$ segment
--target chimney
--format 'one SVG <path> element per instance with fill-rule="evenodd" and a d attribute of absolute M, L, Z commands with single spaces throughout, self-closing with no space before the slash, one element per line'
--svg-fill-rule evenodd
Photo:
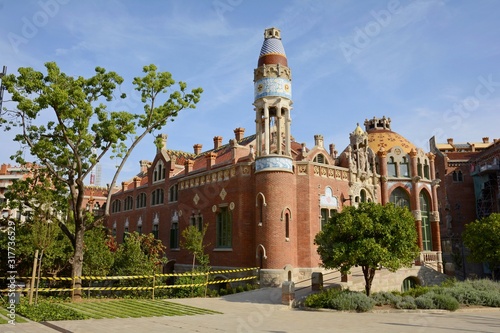
<path fill-rule="evenodd" d="M 210 170 L 215 163 L 215 162 L 217 155 L 216 153 L 212 152 L 210 152 L 205 155 L 207 166 L 207 170 Z"/>
<path fill-rule="evenodd" d="M 142 173 L 146 174 L 148 170 L 148 164 L 149 164 L 147 160 L 141 160 L 139 161 L 140 165 L 140 169 L 141 173 Z"/>
<path fill-rule="evenodd" d="M 453 138 L 448 138 L 447 141 L 448 144 L 453 145 Z"/>
<path fill-rule="evenodd" d="M 194 148 L 194 153 L 197 155 L 201 153 L 202 148 L 202 144 L 196 144 L 192 147 Z"/>
<path fill-rule="evenodd" d="M 489 143 L 489 137 L 484 137 L 482 138 L 483 142 L 484 143 Z"/>
<path fill-rule="evenodd" d="M 185 164 L 185 173 L 186 175 L 193 170 L 193 166 L 194 162 L 193 160 L 186 160 L 184 166 Z"/>
<path fill-rule="evenodd" d="M 330 144 L 329 146 L 330 156 L 333 156 L 331 157 L 336 158 L 338 152 L 336 150 L 335 144 Z"/>
<path fill-rule="evenodd" d="M 214 144 L 214 149 L 218 149 L 221 146 L 222 142 L 222 137 L 220 136 L 216 136 L 213 138 Z"/>
<path fill-rule="evenodd" d="M 136 176 L 136 177 L 133 178 L 134 183 L 134 187 L 136 188 L 139 187 L 141 182 L 141 178 Z"/>
<path fill-rule="evenodd" d="M 158 147 L 157 148 L 157 153 L 158 153 L 162 150 L 166 149 L 167 145 L 167 134 L 160 134 L 159 136 L 158 134 L 157 140 L 161 141 L 160 142 L 160 146 Z"/>
<path fill-rule="evenodd" d="M 238 142 L 243 139 L 245 130 L 244 128 L 239 127 L 234 130 L 235 136 L 236 141 Z"/>
<path fill-rule="evenodd" d="M 321 135 L 316 135 L 314 136 L 315 142 L 315 146 L 317 146 L 322 148 L 323 146 L 323 141 L 324 143 L 323 136 Z"/>

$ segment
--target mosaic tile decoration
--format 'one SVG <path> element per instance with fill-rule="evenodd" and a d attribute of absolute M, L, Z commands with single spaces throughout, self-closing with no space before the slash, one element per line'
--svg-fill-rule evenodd
<path fill-rule="evenodd" d="M 282 44 L 281 40 L 274 38 L 270 38 L 264 40 L 259 57 L 261 57 L 268 54 L 280 54 L 286 57 L 284 48 Z"/>

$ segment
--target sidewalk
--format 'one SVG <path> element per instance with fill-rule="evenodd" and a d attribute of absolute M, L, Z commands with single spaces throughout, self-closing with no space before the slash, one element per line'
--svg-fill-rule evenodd
<path fill-rule="evenodd" d="M 441 311 L 413 311 L 409 312 L 395 311 L 383 313 L 352 313 L 332 311 L 309 311 L 293 309 L 281 304 L 281 288 L 264 288 L 257 290 L 215 298 L 173 299 L 168 301 L 219 311 L 223 314 L 167 317 L 86 320 L 78 321 L 59 321 L 46 323 L 51 327 L 38 323 L 29 323 L 13 325 L 0 325 L 0 332 L 5 333 L 39 333 L 53 333 L 57 332 L 68 333 L 128 333 L 145 332 L 149 333 L 182 332 L 235 332 L 239 333 L 262 332 L 378 332 L 420 332 L 425 333 L 434 332 L 498 332 L 500 328 L 500 309 L 465 310 L 452 313 Z"/>

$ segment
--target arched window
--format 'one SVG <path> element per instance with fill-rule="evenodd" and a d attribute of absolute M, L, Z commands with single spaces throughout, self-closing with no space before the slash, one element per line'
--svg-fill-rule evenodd
<path fill-rule="evenodd" d="M 454 182 L 463 182 L 463 175 L 461 170 L 455 170 L 454 172 L 453 170 L 452 177 Z"/>
<path fill-rule="evenodd" d="M 172 185 L 169 189 L 169 196 L 168 201 L 171 202 L 176 202 L 178 199 L 178 184 L 174 184 L 176 185 Z"/>
<path fill-rule="evenodd" d="M 157 189 L 152 192 L 151 203 L 152 206 L 155 205 L 163 204 L 164 200 L 164 193 L 163 189 L 159 188 L 160 189 Z"/>
<path fill-rule="evenodd" d="M 422 222 L 421 220 L 422 226 L 422 235 L 423 251 L 432 251 L 432 239 L 430 222 L 429 218 L 430 214 L 430 207 L 429 203 L 430 201 L 428 195 L 422 190 L 419 197 L 420 203 L 421 216 Z"/>
<path fill-rule="evenodd" d="M 396 169 L 396 164 L 394 160 L 394 157 L 390 157 L 388 160 L 387 167 L 388 176 L 391 177 L 395 177 L 397 176 Z"/>
<path fill-rule="evenodd" d="M 162 161 L 159 161 L 156 165 L 154 169 L 153 176 L 153 182 L 164 180 L 166 175 L 166 170 L 164 166 Z"/>
<path fill-rule="evenodd" d="M 410 177 L 409 172 L 409 165 L 407 157 L 403 157 L 401 162 L 400 163 L 399 167 L 400 169 L 400 177 Z"/>
<path fill-rule="evenodd" d="M 220 207 L 218 212 L 216 216 L 216 248 L 232 248 L 232 215 L 230 211 L 227 206 L 225 207 Z"/>
<path fill-rule="evenodd" d="M 143 193 L 139 193 L 136 198 L 136 208 L 142 208 L 146 207 L 147 203 L 146 198 L 146 193 L 142 192 Z"/>
<path fill-rule="evenodd" d="M 121 210 L 121 201 L 119 200 L 114 200 L 112 203 L 111 211 L 114 213 L 122 211 Z"/>
<path fill-rule="evenodd" d="M 124 211 L 128 211 L 133 209 L 133 197 L 131 196 L 127 196 L 124 201 Z"/>
<path fill-rule="evenodd" d="M 409 209 L 410 209 L 410 202 L 408 193 L 402 188 L 398 187 L 392 191 L 390 196 L 390 200 L 389 201 L 397 206 L 401 207 L 405 207 Z"/>
<path fill-rule="evenodd" d="M 419 157 L 417 160 L 417 168 L 418 176 L 423 177 L 423 165 Z"/>
<path fill-rule="evenodd" d="M 360 194 L 360 201 L 362 202 L 366 202 L 367 200 L 367 195 L 365 190 L 363 189 L 361 189 Z"/>
<path fill-rule="evenodd" d="M 288 241 L 289 240 L 290 234 L 290 216 L 288 212 L 285 215 L 285 237 Z"/>
<path fill-rule="evenodd" d="M 317 154 L 314 159 L 313 162 L 324 164 L 327 164 L 327 160 L 323 154 Z"/>
<path fill-rule="evenodd" d="M 430 179 L 430 172 L 429 165 L 427 160 L 425 160 L 424 163 L 423 168 L 424 168 L 423 172 L 424 170 L 424 178 L 429 179 Z"/>

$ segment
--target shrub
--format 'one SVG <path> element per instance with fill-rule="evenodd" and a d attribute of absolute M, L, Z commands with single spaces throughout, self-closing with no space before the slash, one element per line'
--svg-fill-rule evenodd
<path fill-rule="evenodd" d="M 401 298 L 401 300 L 396 303 L 395 306 L 398 309 L 416 309 L 417 307 L 415 300 L 412 296 L 405 296 Z"/>
<path fill-rule="evenodd" d="M 17 312 L 21 315 L 29 319 L 37 322 L 44 321 L 73 320 L 78 320 L 87 319 L 88 317 L 81 313 L 75 310 L 56 303 L 40 302 L 36 305 L 19 304 L 16 308 Z"/>
<path fill-rule="evenodd" d="M 326 308 L 328 307 L 328 303 L 331 298 L 336 297 L 336 295 L 340 293 L 340 291 L 335 289 L 326 289 L 322 291 L 321 292 L 309 295 L 306 299 L 304 303 L 305 307 L 318 308 Z"/>
<path fill-rule="evenodd" d="M 411 296 L 414 298 L 416 298 L 427 293 L 435 288 L 436 287 L 422 286 L 417 286 L 414 288 L 412 288 L 402 294 L 405 296 Z"/>
<path fill-rule="evenodd" d="M 347 311 L 366 312 L 372 309 L 375 304 L 374 300 L 362 293 L 356 292 L 346 291 L 342 291 L 328 301 L 329 308 L 335 309 L 341 311 Z"/>
<path fill-rule="evenodd" d="M 431 293 L 428 293 L 415 298 L 415 303 L 418 309 L 434 309 L 435 307 L 432 297 L 430 294 Z"/>
<path fill-rule="evenodd" d="M 376 306 L 387 305 L 391 305 L 393 306 L 402 300 L 402 297 L 393 293 L 387 292 L 377 292 L 379 293 L 372 294 L 371 297 L 375 302 Z"/>
<path fill-rule="evenodd" d="M 437 309 L 442 309 L 446 310 L 453 311 L 457 310 L 459 307 L 459 303 L 453 296 L 445 294 L 434 294 L 433 301 Z"/>

